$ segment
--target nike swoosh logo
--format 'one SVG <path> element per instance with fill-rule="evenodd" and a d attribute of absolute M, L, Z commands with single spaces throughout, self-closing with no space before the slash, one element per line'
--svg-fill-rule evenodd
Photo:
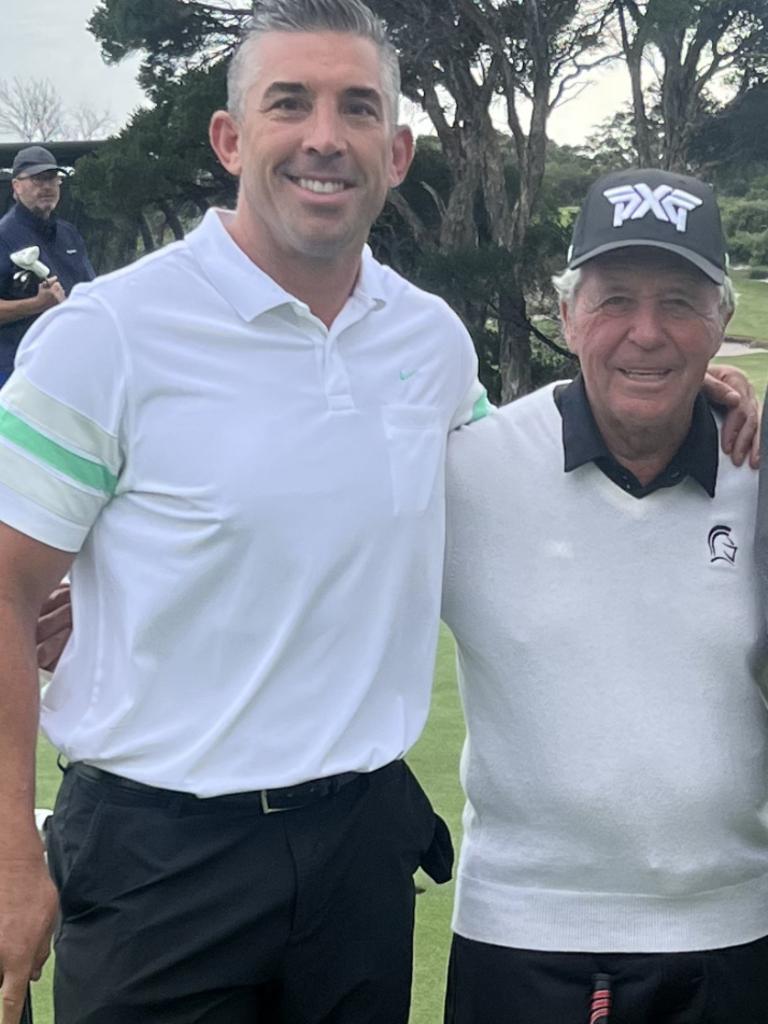
<path fill-rule="evenodd" d="M 400 380 L 405 381 L 414 375 L 418 370 L 412 370 L 407 372 L 400 370 Z"/>

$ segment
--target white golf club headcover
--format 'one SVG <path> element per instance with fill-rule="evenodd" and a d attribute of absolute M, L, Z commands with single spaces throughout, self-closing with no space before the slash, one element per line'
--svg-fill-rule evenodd
<path fill-rule="evenodd" d="M 50 269 L 43 263 L 39 259 L 39 246 L 30 246 L 14 252 L 10 254 L 10 259 L 14 264 L 23 270 L 31 271 L 41 280 L 46 280 L 50 274 Z"/>

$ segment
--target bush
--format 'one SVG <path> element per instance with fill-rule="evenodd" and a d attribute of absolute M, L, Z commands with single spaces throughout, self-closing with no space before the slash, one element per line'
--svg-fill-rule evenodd
<path fill-rule="evenodd" d="M 750 257 L 749 262 L 751 266 L 762 265 L 768 263 L 768 229 L 758 234 L 751 235 L 752 240 Z"/>
<path fill-rule="evenodd" d="M 727 199 L 721 203 L 723 215 L 723 224 L 726 236 L 730 237 L 739 232 L 746 232 L 752 234 L 760 233 L 768 230 L 768 199 L 750 198 L 752 199 Z"/>
<path fill-rule="evenodd" d="M 754 265 L 749 268 L 748 277 L 751 280 L 763 280 L 768 279 L 768 266 L 758 265 Z"/>
<path fill-rule="evenodd" d="M 728 249 L 730 261 L 732 265 L 743 265 L 752 263 L 752 248 L 754 237 L 746 232 L 743 231 L 739 232 L 735 232 L 727 236 L 728 240 Z"/>

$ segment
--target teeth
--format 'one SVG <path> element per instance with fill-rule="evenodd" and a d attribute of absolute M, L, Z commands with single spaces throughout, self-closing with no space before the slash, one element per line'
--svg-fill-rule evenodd
<path fill-rule="evenodd" d="M 320 181 L 313 179 L 299 178 L 298 183 L 302 188 L 316 193 L 325 194 L 333 194 L 338 193 L 344 190 L 345 186 L 343 182 L 324 181 Z"/>
<path fill-rule="evenodd" d="M 621 371 L 626 375 L 632 377 L 662 377 L 666 375 L 667 371 L 665 370 L 625 370 Z"/>

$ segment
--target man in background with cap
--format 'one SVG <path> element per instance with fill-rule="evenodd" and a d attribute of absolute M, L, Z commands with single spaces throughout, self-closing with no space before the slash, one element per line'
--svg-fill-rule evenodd
<path fill-rule="evenodd" d="M 0 386 L 12 372 L 16 350 L 25 332 L 41 313 L 63 301 L 76 283 L 93 279 L 95 275 L 81 235 L 73 225 L 56 217 L 55 210 L 60 198 L 61 175 L 66 174 L 66 169 L 58 165 L 52 153 L 42 146 L 29 146 L 20 150 L 13 161 L 12 188 L 16 202 L 0 221 Z M 11 259 L 11 254 L 35 246 L 39 251 L 39 260 L 50 273 L 43 280 L 33 272 L 21 269 Z"/>
<path fill-rule="evenodd" d="M 446 1010 L 447 1024 L 579 1024 L 763 1024 L 768 1017 L 768 717 L 753 675 L 766 657 L 757 650 L 761 631 L 753 553 L 757 473 L 717 458 L 721 422 L 700 391 L 708 360 L 717 352 L 734 305 L 717 205 L 708 185 L 658 169 L 607 174 L 593 185 L 577 222 L 567 271 L 555 279 L 567 341 L 581 363 L 581 373 L 570 383 L 549 386 L 452 435 L 449 445 L 447 550 L 443 617 L 456 636 L 461 689 L 468 729 L 461 774 L 467 796 Z"/>

